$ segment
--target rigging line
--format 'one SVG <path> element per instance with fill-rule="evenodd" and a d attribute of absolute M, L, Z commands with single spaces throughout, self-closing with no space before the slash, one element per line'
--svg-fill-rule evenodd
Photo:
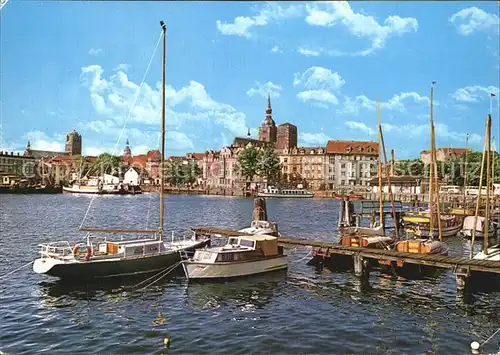
<path fill-rule="evenodd" d="M 35 262 L 33 261 L 31 261 L 27 263 L 22 266 L 11 271 L 1 276 L 0 275 L 0 279 L 2 279 L 9 275 L 10 275 L 30 265 Z"/>
<path fill-rule="evenodd" d="M 157 42 L 148 64 L 140 85 L 136 93 L 135 97 L 129 110 L 129 111 L 114 147 L 112 154 L 114 156 L 117 150 L 118 145 L 129 120 L 133 109 L 134 108 L 143 86 L 153 60 L 163 35 L 163 31 L 161 31 L 160 35 Z M 93 194 L 90 202 L 80 226 L 81 229 L 85 221 L 92 206 L 94 200 L 97 194 Z"/>

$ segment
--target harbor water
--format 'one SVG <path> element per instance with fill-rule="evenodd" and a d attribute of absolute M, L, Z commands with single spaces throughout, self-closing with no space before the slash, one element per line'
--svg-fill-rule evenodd
<path fill-rule="evenodd" d="M 468 354 L 471 341 L 484 342 L 500 325 L 500 292 L 475 292 L 469 304 L 464 304 L 456 295 L 455 275 L 450 271 L 444 271 L 433 277 L 416 280 L 397 278 L 374 271 L 370 275 L 368 285 L 364 284 L 350 271 L 317 271 L 306 263 L 310 258 L 311 248 L 287 249 L 291 266 L 286 273 L 264 275 L 225 283 L 187 284 L 181 271 L 143 290 L 130 287 L 142 280 L 101 281 L 89 283 L 77 277 L 70 283 L 35 274 L 29 266 L 6 277 L 2 276 L 37 257 L 39 243 L 66 239 L 72 244 L 85 238 L 78 230 L 93 196 L 62 194 L 58 195 L 0 195 L 0 353 L 18 354 L 227 354 Z M 253 201 L 245 198 L 189 195 L 169 195 L 166 199 L 166 230 L 184 235 L 191 226 L 209 225 L 241 229 L 250 223 Z M 330 241 L 337 241 L 338 200 L 315 199 L 268 199 L 267 206 L 270 219 L 278 222 L 281 233 L 288 236 Z M 156 193 L 136 196 L 95 196 L 84 225 L 88 227 L 133 228 L 153 228 L 158 225 L 159 197 Z M 468 255 L 467 242 L 458 237 L 447 241 L 453 255 Z M 484 353 L 498 353 L 500 341 L 500 334 L 484 346 Z M 171 338 L 170 349 L 162 345 L 166 336 Z M 165 318 L 157 319 L 159 312 Z"/>

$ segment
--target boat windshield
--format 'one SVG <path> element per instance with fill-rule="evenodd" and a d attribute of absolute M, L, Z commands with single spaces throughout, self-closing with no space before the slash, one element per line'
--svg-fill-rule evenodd
<path fill-rule="evenodd" d="M 250 240 L 242 239 L 240 239 L 240 245 L 243 246 L 253 248 L 254 246 L 254 241 Z"/>

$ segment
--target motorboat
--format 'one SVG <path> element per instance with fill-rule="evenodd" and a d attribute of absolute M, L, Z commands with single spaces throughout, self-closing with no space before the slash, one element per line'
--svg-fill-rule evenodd
<path fill-rule="evenodd" d="M 277 237 L 266 235 L 247 235 L 247 236 L 228 237 L 226 245 L 219 247 L 214 247 L 196 250 L 192 258 L 182 261 L 182 265 L 186 276 L 189 280 L 204 280 L 225 279 L 260 274 L 273 271 L 283 270 L 288 268 L 287 256 L 283 254 L 283 248 L 278 245 Z"/>
<path fill-rule="evenodd" d="M 461 234 L 466 237 L 471 238 L 473 233 L 474 227 L 475 216 L 467 216 L 464 220 L 462 229 Z M 484 238 L 485 234 L 486 218 L 482 216 L 477 216 L 477 221 L 475 230 L 475 238 Z M 497 229 L 497 224 L 491 221 L 490 220 L 488 227 L 488 236 L 491 237 L 496 233 Z"/>

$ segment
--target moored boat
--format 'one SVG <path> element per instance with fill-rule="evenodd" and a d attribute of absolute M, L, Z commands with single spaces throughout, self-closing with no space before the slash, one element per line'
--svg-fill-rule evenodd
<path fill-rule="evenodd" d="M 313 193 L 305 189 L 281 189 L 273 186 L 269 186 L 257 194 L 258 197 L 266 197 L 289 198 L 310 198 L 314 197 Z"/>
<path fill-rule="evenodd" d="M 473 233 L 474 227 L 475 216 L 468 216 L 464 219 L 463 226 L 461 232 L 465 237 L 471 238 Z M 486 218 L 482 216 L 477 216 L 477 221 L 475 230 L 475 238 L 484 238 L 485 234 Z M 491 237 L 496 233 L 497 227 L 496 223 L 490 221 L 488 227 L 488 236 Z"/>
<path fill-rule="evenodd" d="M 421 254 L 431 254 L 448 255 L 449 248 L 444 242 L 434 240 L 417 238 L 415 239 L 410 239 L 397 242 L 394 246 L 393 250 L 400 252 L 414 253 Z"/>
<path fill-rule="evenodd" d="M 264 220 L 253 220 L 250 226 L 242 229 L 238 230 L 238 232 L 245 233 L 251 235 L 264 235 L 279 236 L 278 230 L 277 228 L 277 224 L 270 221 Z"/>
<path fill-rule="evenodd" d="M 247 236 L 229 237 L 226 245 L 219 247 L 215 247 L 196 250 L 192 258 L 182 261 L 182 265 L 186 276 L 189 280 L 206 280 L 225 279 L 246 276 L 287 269 L 288 265 L 286 255 L 283 254 L 283 248 L 278 246 L 277 238 L 273 236 L 263 235 L 249 235 Z"/>
<path fill-rule="evenodd" d="M 431 237 L 430 228 L 430 216 L 427 214 L 411 214 L 403 216 L 403 220 L 406 232 L 422 238 L 427 238 Z M 442 237 L 455 237 L 462 227 L 462 221 L 460 217 L 448 215 L 441 215 L 440 217 L 442 225 Z M 432 236 L 439 236 L 439 229 L 436 221 L 432 230 Z"/>
<path fill-rule="evenodd" d="M 487 254 L 484 253 L 484 250 L 481 251 L 473 257 L 474 260 L 495 261 L 496 261 L 500 262 L 500 244 L 498 244 L 487 248 Z"/>

